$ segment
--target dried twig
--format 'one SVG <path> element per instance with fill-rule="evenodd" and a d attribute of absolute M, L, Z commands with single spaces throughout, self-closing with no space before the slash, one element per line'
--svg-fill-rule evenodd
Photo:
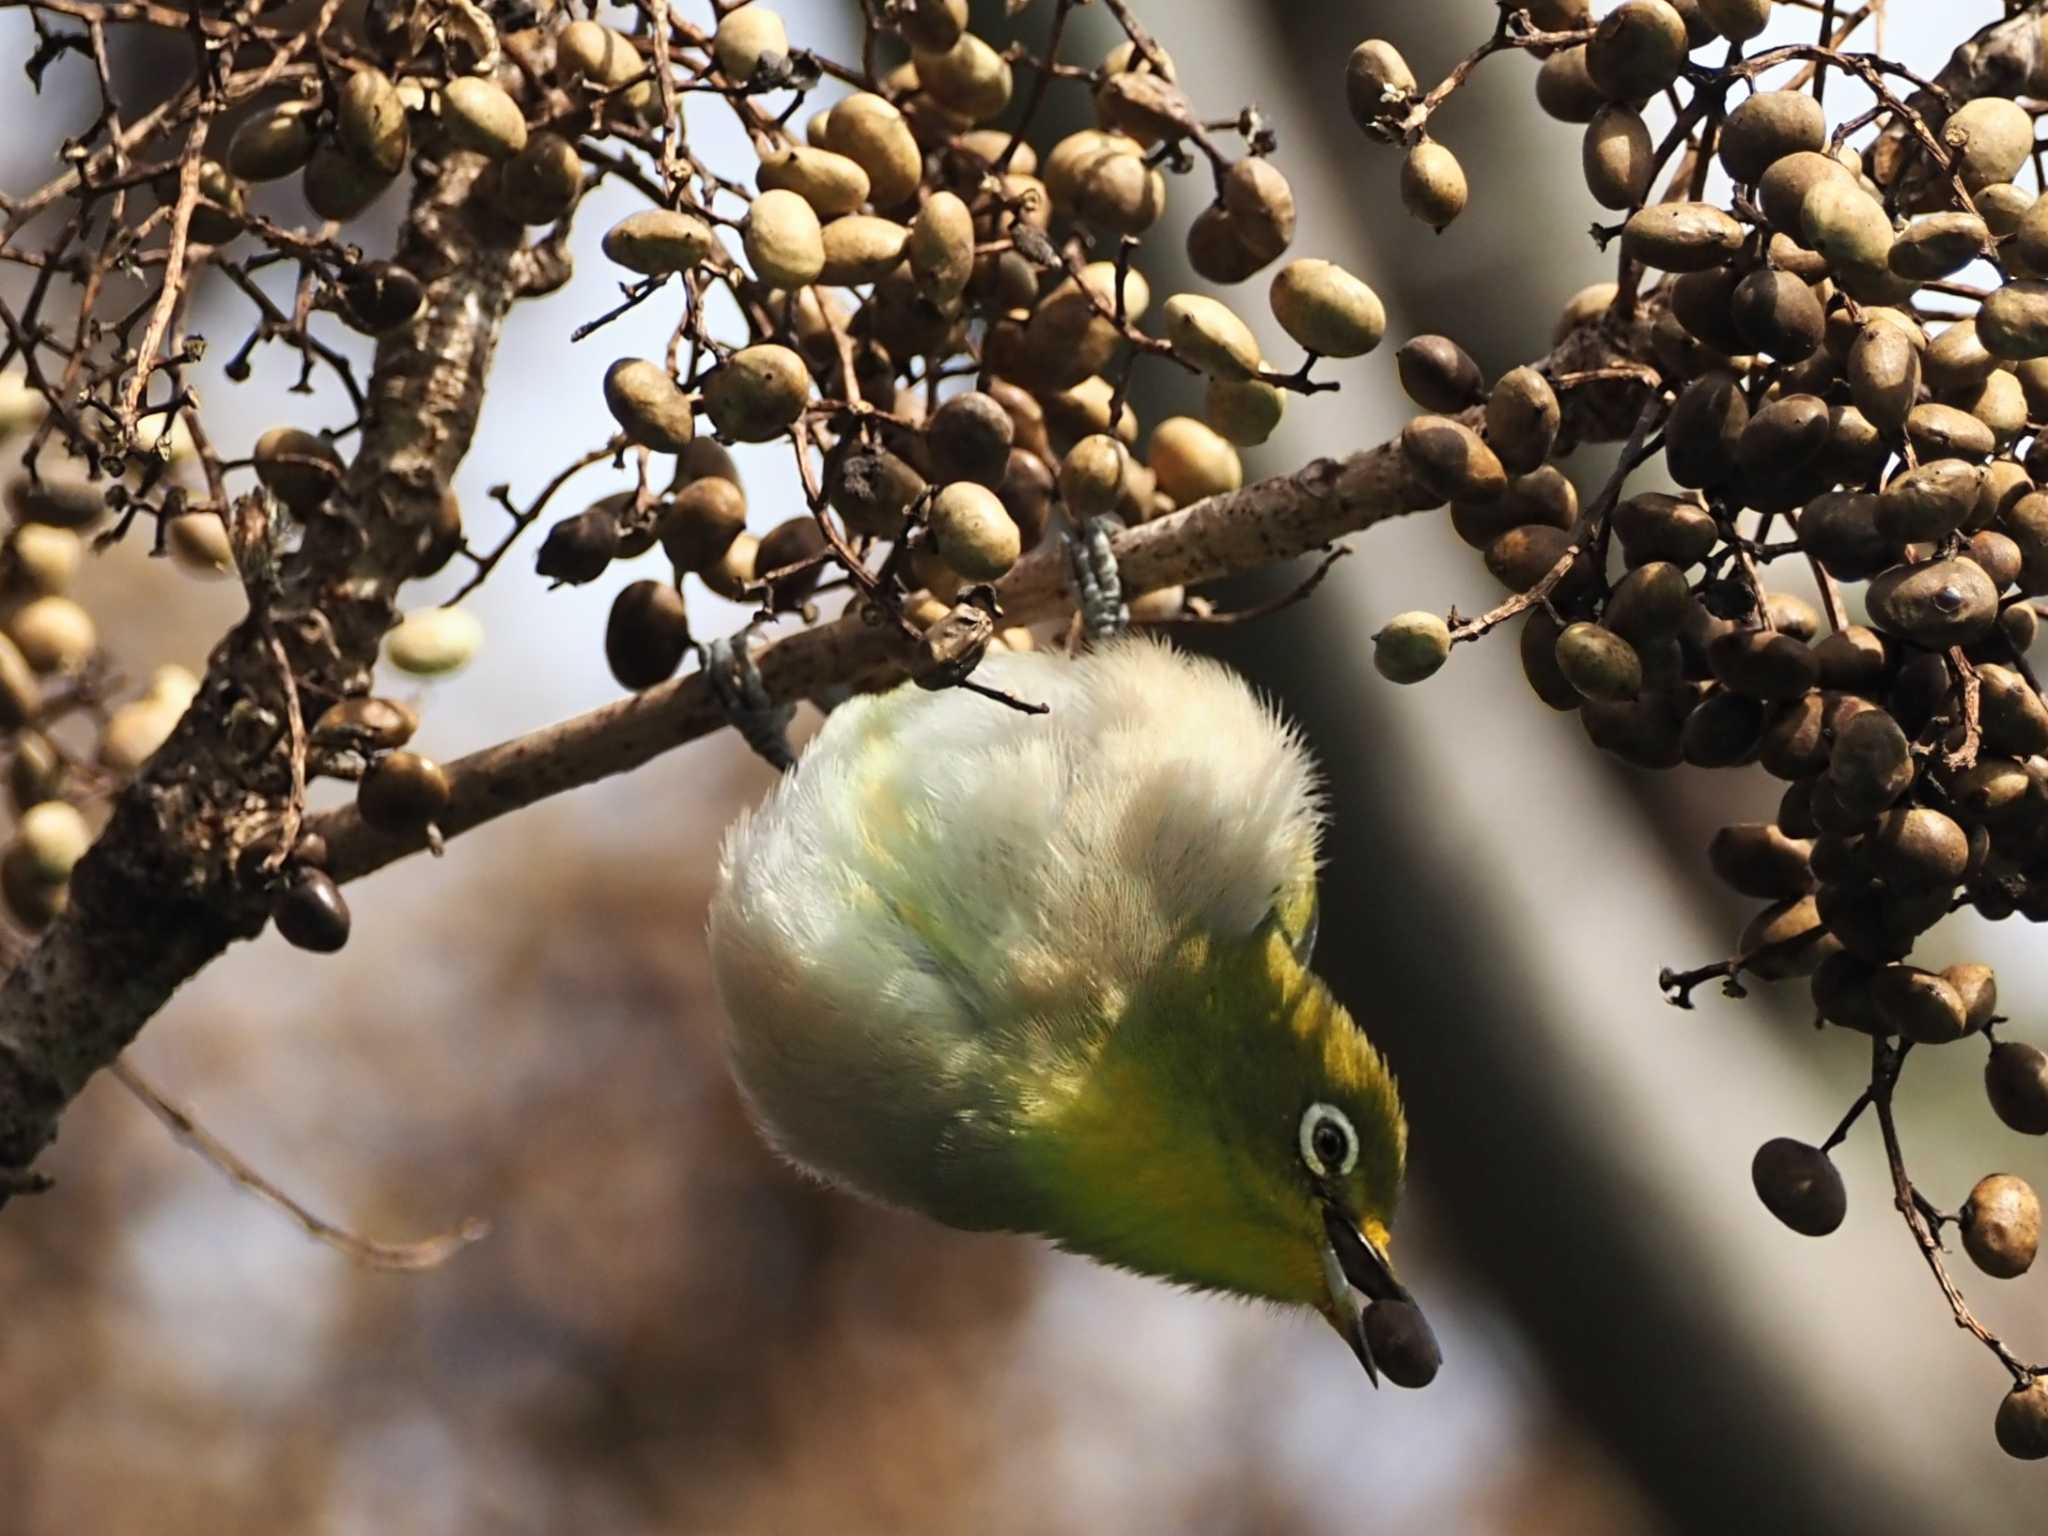
<path fill-rule="evenodd" d="M 367 1268 L 392 1271 L 421 1271 L 439 1267 L 464 1248 L 488 1235 L 488 1223 L 473 1217 L 453 1230 L 415 1241 L 395 1243 L 368 1238 L 317 1215 L 209 1132 L 187 1107 L 175 1103 L 123 1057 L 110 1064 L 108 1072 L 170 1130 L 174 1137 L 199 1155 L 234 1184 L 288 1216 L 309 1236 Z"/>

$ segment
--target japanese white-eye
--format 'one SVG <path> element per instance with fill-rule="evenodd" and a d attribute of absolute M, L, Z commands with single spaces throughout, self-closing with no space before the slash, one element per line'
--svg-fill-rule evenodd
<path fill-rule="evenodd" d="M 1323 815 L 1314 768 L 1299 737 L 1226 668 L 1149 641 L 1126 640 L 1080 655 L 990 653 L 975 681 L 1049 708 L 1029 715 L 965 690 L 900 689 L 840 706 L 764 804 L 727 836 L 709 938 L 738 1083 L 769 1141 L 790 1159 L 828 1181 L 957 1227 L 1039 1233 L 1064 1248 L 1179 1284 L 1318 1309 L 1377 1379 L 1373 1347 L 1355 1295 L 1412 1315 L 1432 1375 L 1435 1345 L 1387 1261 L 1388 1230 L 1401 1185 L 1407 1132 L 1392 1073 L 1306 963 L 1316 926 L 1315 857 Z"/>

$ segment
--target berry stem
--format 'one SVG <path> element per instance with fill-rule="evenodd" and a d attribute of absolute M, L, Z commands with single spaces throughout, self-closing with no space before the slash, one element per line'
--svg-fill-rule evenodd
<path fill-rule="evenodd" d="M 1894 1191 L 1894 1202 L 1949 1306 L 1957 1326 L 1974 1335 L 2012 1376 L 2016 1387 L 2023 1388 L 2032 1382 L 2034 1370 L 2019 1359 L 1992 1330 L 1976 1317 L 1945 1263 L 1936 1225 L 1930 1218 L 1931 1208 L 1919 1193 L 1908 1174 L 1893 1111 L 1893 1094 L 1911 1044 L 1896 1044 L 1885 1036 L 1873 1039 L 1871 1084 L 1864 1096 L 1875 1111 L 1883 1139 Z"/>

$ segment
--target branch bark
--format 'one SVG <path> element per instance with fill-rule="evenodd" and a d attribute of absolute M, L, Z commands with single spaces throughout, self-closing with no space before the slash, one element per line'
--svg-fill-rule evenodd
<path fill-rule="evenodd" d="M 419 167 L 399 258 L 427 284 L 421 316 L 378 345 L 363 443 L 337 494 L 306 529 L 298 551 L 274 565 L 270 507 L 261 497 L 243 500 L 233 521 L 252 612 L 215 647 L 199 696 L 163 747 L 115 804 L 107 829 L 73 874 L 69 905 L 0 987 L 0 1205 L 54 1135 L 59 1115 L 94 1072 L 111 1063 L 181 984 L 236 940 L 256 936 L 269 916 L 268 877 L 246 853 L 277 832 L 294 800 L 290 693 L 295 686 L 306 715 L 363 686 L 394 615 L 394 596 L 418 564 L 448 484 L 472 440 L 497 339 L 516 292 L 514 261 L 524 234 L 470 197 L 485 160 L 460 152 Z M 277 665 L 273 636 L 289 657 L 289 677 Z"/>
<path fill-rule="evenodd" d="M 1122 533 L 1113 541 L 1127 592 L 1137 593 L 1213 579 L 1278 563 L 1402 513 L 1418 510 L 1417 493 L 1394 441 L 1340 460 L 1316 460 L 1299 470 L 1200 503 Z M 632 769 L 729 723 L 699 672 L 443 765 L 451 783 L 452 802 L 436 828 L 447 839 L 554 795 Z M 908 676 L 912 648 L 895 627 L 849 615 L 777 641 L 756 658 L 768 691 L 777 701 L 813 697 L 841 687 L 882 686 Z M 339 881 L 354 880 L 427 846 L 425 836 L 396 837 L 368 826 L 352 805 L 313 818 L 308 828 L 328 842 L 330 874 Z M 1049 540 L 997 586 L 1004 621 L 1018 625 L 1072 613 L 1076 602 L 1064 548 Z"/>
<path fill-rule="evenodd" d="M 1396 439 L 1339 460 L 1324 459 L 1123 531 L 1112 541 L 1125 589 L 1132 594 L 1207 581 L 1284 562 L 1393 517 L 1438 505 L 1410 474 Z M 446 840 L 556 794 L 639 767 L 668 750 L 721 729 L 728 722 L 699 672 L 445 764 L 452 800 L 436 829 Z M 1580 441 L 1613 441 L 1627 434 L 1645 398 L 1650 328 L 1661 305 L 1648 305 L 1624 322 L 1618 314 L 1587 323 L 1565 338 L 1540 365 L 1556 377 L 1602 374 L 1566 392 L 1566 428 Z M 757 659 L 765 686 L 777 701 L 812 698 L 840 688 L 884 686 L 909 676 L 910 645 L 892 626 L 868 623 L 851 613 L 831 623 L 793 634 L 765 649 Z M 329 872 L 338 882 L 357 879 L 428 846 L 425 835 L 395 836 L 370 827 L 351 805 L 314 818 L 308 826 L 329 844 Z M 1072 614 L 1077 602 L 1065 549 L 1049 540 L 997 585 L 1005 621 L 1019 625 Z"/>

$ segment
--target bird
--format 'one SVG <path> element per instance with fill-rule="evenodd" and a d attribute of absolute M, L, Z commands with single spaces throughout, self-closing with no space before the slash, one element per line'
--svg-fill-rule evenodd
<path fill-rule="evenodd" d="M 840 704 L 759 807 L 736 820 L 722 846 L 707 935 L 735 1079 L 753 1119 L 776 1152 L 824 1182 L 963 1230 L 1033 1233 L 1070 1252 L 1189 1288 L 1319 1311 L 1379 1384 L 1374 1350 L 1403 1349 L 1401 1330 L 1368 1326 L 1375 1308 L 1410 1311 L 1433 1363 L 1435 1345 L 1387 1253 L 1406 1157 L 1407 1127 L 1392 1069 L 1308 963 L 1318 924 L 1316 877 L 1326 798 L 1303 737 L 1226 665 L 1132 636 L 1079 653 L 992 650 L 974 675 L 985 691 L 904 687 Z M 1031 713 L 990 701 L 988 689 L 1043 708 Z"/>

